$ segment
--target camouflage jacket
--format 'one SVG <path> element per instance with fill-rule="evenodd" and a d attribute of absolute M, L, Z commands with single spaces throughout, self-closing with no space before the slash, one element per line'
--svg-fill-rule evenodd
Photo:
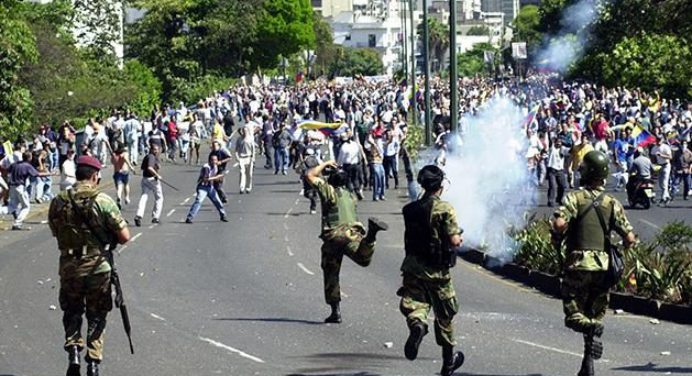
<path fill-rule="evenodd" d="M 446 242 L 451 236 L 460 234 L 460 227 L 458 223 L 456 213 L 454 208 L 449 202 L 443 201 L 437 196 L 433 197 L 434 202 L 432 208 L 431 217 L 432 237 L 438 237 L 441 242 Z M 400 270 L 405 273 L 411 274 L 420 279 L 433 282 L 445 282 L 451 279 L 449 269 L 438 269 L 430 267 L 413 255 L 407 255 L 404 259 Z"/>
<path fill-rule="evenodd" d="M 313 185 L 320 197 L 322 209 L 322 233 L 328 232 L 337 227 L 345 226 L 348 227 L 355 226 L 363 229 L 363 225 L 357 220 L 356 207 L 356 198 L 352 193 L 344 188 L 340 192 L 321 178 L 317 178 Z M 341 197 L 338 195 L 347 195 L 347 197 Z M 340 218 L 336 219 L 337 215 Z"/>
<path fill-rule="evenodd" d="M 61 251 L 60 264 L 60 275 L 62 279 L 101 273 L 110 271 L 110 266 L 104 257 L 100 254 L 104 247 L 100 239 L 111 241 L 116 232 L 126 227 L 127 223 L 123 218 L 115 202 L 108 195 L 98 192 L 97 187 L 81 182 L 77 182 L 72 189 L 73 196 L 78 203 L 87 198 L 95 196 L 89 217 L 92 227 L 99 232 L 98 236 L 91 233 L 91 229 L 82 225 L 80 217 L 73 211 L 68 191 L 64 191 L 52 200 L 49 211 L 48 221 L 53 235 L 57 239 L 58 247 Z M 86 251 L 87 255 L 75 258 Z M 73 255 L 66 254 L 69 250 Z"/>
<path fill-rule="evenodd" d="M 576 225 L 578 213 L 586 206 L 591 204 L 594 199 L 604 192 L 604 188 L 600 187 L 597 189 L 592 189 L 584 188 L 568 193 L 563 200 L 563 205 L 558 208 L 554 213 L 555 218 L 563 218 L 568 224 L 567 232 L 570 232 L 570 226 Z M 564 267 L 568 270 L 593 271 L 605 271 L 608 267 L 608 253 L 600 249 L 568 249 L 568 254 Z M 615 198 L 609 194 L 605 194 L 602 200 L 602 206 L 607 207 L 612 207 L 612 224 L 610 230 L 616 232 L 619 236 L 624 236 L 634 229 L 626 217 L 624 209 L 621 203 Z M 606 236 L 610 237 L 610 232 Z"/>

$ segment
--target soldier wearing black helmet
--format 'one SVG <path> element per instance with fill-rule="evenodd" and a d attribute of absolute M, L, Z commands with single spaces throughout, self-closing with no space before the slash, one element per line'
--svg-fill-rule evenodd
<path fill-rule="evenodd" d="M 406 319 L 410 333 L 404 349 L 406 359 L 413 360 L 417 358 L 419 345 L 428 331 L 426 322 L 431 308 L 434 313 L 435 336 L 437 344 L 442 347 L 442 368 L 440 372 L 442 376 L 449 376 L 464 363 L 464 353 L 453 351 L 456 344 L 453 329 L 453 318 L 458 313 L 459 307 L 449 269 L 455 265 L 456 257 L 456 250 L 462 243 L 462 231 L 459 226 L 454 208 L 451 204 L 440 199 L 443 189 L 442 184 L 445 178 L 444 172 L 436 165 L 429 165 L 422 168 L 419 172 L 417 181 L 425 191 L 420 199 L 406 205 L 403 209 L 405 225 L 405 247 L 406 255 L 401 268 L 403 279 L 402 287 L 396 293 L 401 297 L 400 308 Z"/>
<path fill-rule="evenodd" d="M 367 233 L 362 223 L 358 221 L 356 210 L 356 197 L 347 188 L 348 174 L 344 171 L 333 161 L 326 161 L 308 170 L 305 176 L 306 181 L 318 192 L 320 198 L 322 211 L 322 229 L 320 237 L 323 241 L 321 252 L 321 266 L 323 271 L 325 300 L 331 308 L 331 314 L 324 321 L 328 323 L 341 323 L 340 304 L 341 297 L 339 279 L 341 264 L 344 254 L 360 266 L 365 267 L 369 265 L 372 259 L 377 231 L 389 229 L 387 224 L 375 218 L 369 218 Z M 324 173 L 328 175 L 327 182 L 320 176 Z"/>
<path fill-rule="evenodd" d="M 603 348 L 602 343 L 594 337 L 601 337 L 603 330 L 603 322 L 609 298 L 608 292 L 613 282 L 608 280 L 606 272 L 610 263 L 608 251 L 611 232 L 615 231 L 623 240 L 625 247 L 631 246 L 635 241 L 634 230 L 626 217 L 622 204 L 614 197 L 605 192 L 604 185 L 608 175 L 608 158 L 601 151 L 591 151 L 585 155 L 580 167 L 581 189 L 567 194 L 563 201 L 563 205 L 555 212 L 552 224 L 553 239 L 558 247 L 564 238 L 566 242 L 567 255 L 564 267 L 564 277 L 562 287 L 563 308 L 565 315 L 565 326 L 584 335 L 584 354 L 579 376 L 594 376 L 594 361 L 602 356 Z"/>

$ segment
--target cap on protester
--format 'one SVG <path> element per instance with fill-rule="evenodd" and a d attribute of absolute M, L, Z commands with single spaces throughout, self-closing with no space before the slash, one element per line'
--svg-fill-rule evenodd
<path fill-rule="evenodd" d="M 78 166 L 86 166 L 94 168 L 94 169 L 99 170 L 102 168 L 100 161 L 96 158 L 92 156 L 83 155 L 78 158 L 76 164 Z"/>

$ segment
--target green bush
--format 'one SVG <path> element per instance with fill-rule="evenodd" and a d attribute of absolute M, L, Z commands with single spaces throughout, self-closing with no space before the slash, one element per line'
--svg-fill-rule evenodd
<path fill-rule="evenodd" d="M 518 264 L 536 270 L 555 275 L 561 274 L 563 264 L 565 259 L 564 247 L 557 249 L 552 245 L 550 231 L 551 225 L 548 219 L 544 218 L 536 221 L 532 216 L 527 226 L 522 229 L 516 230 L 510 230 L 510 234 L 517 243 L 517 249 L 513 260 Z"/>
<path fill-rule="evenodd" d="M 626 272 L 618 287 L 621 290 L 629 291 L 639 295 L 663 301 L 687 304 L 692 303 L 692 226 L 688 225 L 683 222 L 672 222 L 664 227 L 660 233 L 650 242 L 642 242 L 625 253 L 626 267 Z"/>

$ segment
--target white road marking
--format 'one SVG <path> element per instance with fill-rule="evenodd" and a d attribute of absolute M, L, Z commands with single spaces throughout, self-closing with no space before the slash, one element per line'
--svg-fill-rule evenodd
<path fill-rule="evenodd" d="M 289 256 L 294 256 L 294 253 L 292 252 L 290 247 L 288 246 L 286 246 L 286 249 Z"/>
<path fill-rule="evenodd" d="M 120 255 L 126 248 L 127 250 L 127 247 L 129 246 L 125 245 L 121 247 L 117 250 L 118 255 Z"/>
<path fill-rule="evenodd" d="M 221 343 L 208 338 L 203 337 L 199 337 L 199 339 L 212 345 L 216 347 L 224 349 L 230 352 L 235 353 L 244 358 L 249 359 L 258 363 L 265 363 L 263 360 L 255 356 L 246 353 L 242 351 Z"/>
<path fill-rule="evenodd" d="M 293 209 L 291 206 L 291 209 L 290 207 L 284 216 L 284 218 L 288 218 Z"/>
<path fill-rule="evenodd" d="M 340 295 L 345 298 L 347 298 L 350 296 L 342 292 L 340 292 Z"/>
<path fill-rule="evenodd" d="M 283 223 L 283 226 L 285 230 L 288 230 L 288 225 L 285 223 Z"/>
<path fill-rule="evenodd" d="M 136 234 L 131 238 L 130 242 L 133 242 L 137 240 L 142 234 L 141 232 Z"/>
<path fill-rule="evenodd" d="M 301 199 L 296 199 L 295 204 L 293 205 L 295 205 L 299 204 L 300 200 Z"/>
<path fill-rule="evenodd" d="M 555 352 L 580 358 L 582 358 L 583 354 L 568 351 L 552 347 L 539 344 L 532 342 L 519 339 L 514 339 L 513 337 L 512 341 L 514 342 L 523 344 Z M 611 361 L 605 359 L 601 359 L 596 362 L 607 363 Z"/>
<path fill-rule="evenodd" d="M 298 264 L 297 262 L 297 266 L 301 269 L 307 274 L 310 275 L 314 275 L 314 272 L 313 272 L 306 268 L 303 264 L 299 262 Z"/>
<path fill-rule="evenodd" d="M 170 217 L 176 210 L 177 209 L 172 209 L 167 213 L 167 217 Z"/>
<path fill-rule="evenodd" d="M 153 313 L 150 313 L 150 316 L 158 320 L 162 321 L 166 321 L 166 319 L 160 316 Z"/>
<path fill-rule="evenodd" d="M 184 205 L 188 203 L 187 202 L 192 198 L 189 197 L 187 198 L 180 203 L 180 205 Z"/>
<path fill-rule="evenodd" d="M 289 238 L 288 235 L 285 235 L 284 237 L 284 241 L 287 242 L 289 242 Z"/>
<path fill-rule="evenodd" d="M 661 227 L 657 225 L 656 224 L 644 219 L 639 219 L 639 221 L 656 229 L 661 229 Z"/>

